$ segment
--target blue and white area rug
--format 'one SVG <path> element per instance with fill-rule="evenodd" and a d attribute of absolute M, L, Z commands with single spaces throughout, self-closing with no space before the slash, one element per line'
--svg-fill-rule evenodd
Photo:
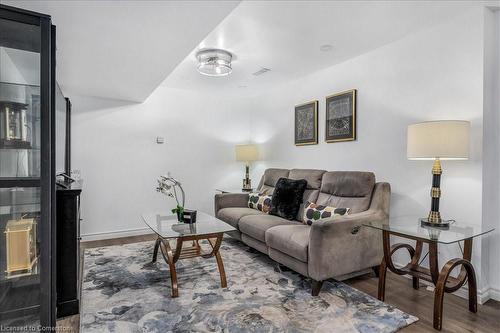
<path fill-rule="evenodd" d="M 309 280 L 292 271 L 284 269 L 266 256 L 233 239 L 225 238 L 221 250 L 228 282 L 228 288 L 220 289 L 220 279 L 215 258 L 206 259 L 198 258 L 177 261 L 179 292 L 179 298 L 171 298 L 170 280 L 168 266 L 159 255 L 157 264 L 151 263 L 154 241 L 90 249 L 85 250 L 81 318 L 81 332 L 134 332 L 336 332 L 340 333 L 349 332 L 394 332 L 414 322 L 418 319 L 349 286 L 340 282 L 325 282 L 319 297 L 311 297 Z"/>

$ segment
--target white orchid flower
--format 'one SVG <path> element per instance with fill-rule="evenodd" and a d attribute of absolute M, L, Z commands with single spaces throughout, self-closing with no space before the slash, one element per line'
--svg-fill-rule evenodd
<path fill-rule="evenodd" d="M 158 180 L 158 187 L 156 188 L 157 192 L 163 193 L 169 197 L 173 197 L 176 201 L 178 206 L 184 207 L 185 199 L 185 194 L 180 182 L 174 178 L 167 175 L 168 176 L 161 175 Z M 177 195 L 176 186 L 181 192 L 181 202 Z"/>

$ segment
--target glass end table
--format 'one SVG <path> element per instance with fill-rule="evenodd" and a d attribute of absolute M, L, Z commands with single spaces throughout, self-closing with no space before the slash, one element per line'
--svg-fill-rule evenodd
<path fill-rule="evenodd" d="M 440 331 L 442 327 L 444 293 L 451 293 L 456 291 L 467 282 L 469 295 L 469 311 L 477 313 L 477 286 L 474 268 L 471 262 L 473 238 L 481 236 L 493 231 L 493 227 L 484 229 L 478 226 L 471 226 L 456 222 L 452 223 L 448 229 L 421 226 L 419 217 L 409 217 L 391 218 L 389 223 L 377 222 L 366 223 L 362 226 L 376 229 L 382 231 L 384 256 L 379 269 L 378 299 L 384 302 L 385 298 L 386 277 L 387 269 L 399 275 L 412 275 L 413 289 L 419 289 L 419 279 L 433 283 L 435 288 L 433 327 Z M 464 241 L 463 252 L 463 257 L 449 260 L 440 271 L 438 264 L 438 244 L 452 244 Z M 392 260 L 392 254 L 401 249 L 406 249 L 411 257 L 411 261 L 405 266 L 401 268 L 396 268 Z M 390 244 L 390 235 L 396 236 L 417 241 L 415 247 L 405 243 Z M 421 259 L 423 243 L 428 243 L 429 268 L 421 266 Z M 456 278 L 449 275 L 456 267 L 461 267 L 460 272 Z"/>
<path fill-rule="evenodd" d="M 177 221 L 177 215 L 172 214 L 156 213 L 146 214 L 142 215 L 142 219 L 147 226 L 156 233 L 157 237 L 154 248 L 152 262 L 156 262 L 159 248 L 164 260 L 169 264 L 171 283 L 171 293 L 172 297 L 178 297 L 178 292 L 177 273 L 175 264 L 180 259 L 194 258 L 197 257 L 208 258 L 215 257 L 217 262 L 222 288 L 228 287 L 222 258 L 219 251 L 222 241 L 224 233 L 237 230 L 230 225 L 214 217 L 202 212 L 197 212 L 197 216 L 196 223 L 181 223 Z M 199 243 L 200 240 L 207 240 L 211 248 L 208 252 L 202 249 Z M 175 240 L 176 242 L 174 249 L 169 242 Z M 183 246 L 186 241 L 192 244 L 186 247 Z"/>
<path fill-rule="evenodd" d="M 244 190 L 240 188 L 227 188 L 219 187 L 214 190 L 217 192 L 219 192 L 223 194 L 226 193 L 243 193 L 248 194 L 257 191 L 255 188 Z"/>

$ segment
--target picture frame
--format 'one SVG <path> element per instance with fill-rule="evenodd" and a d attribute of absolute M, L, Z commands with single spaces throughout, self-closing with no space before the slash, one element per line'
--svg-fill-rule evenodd
<path fill-rule="evenodd" d="M 357 92 L 355 88 L 350 90 L 341 92 L 326 97 L 326 104 L 325 109 L 326 113 L 325 124 L 325 140 L 327 143 L 348 141 L 352 141 L 356 140 L 357 133 L 356 128 L 356 102 Z"/>
<path fill-rule="evenodd" d="M 295 145 L 298 146 L 311 145 L 318 144 L 318 106 L 319 102 L 316 100 L 295 106 L 295 120 L 294 131 Z"/>

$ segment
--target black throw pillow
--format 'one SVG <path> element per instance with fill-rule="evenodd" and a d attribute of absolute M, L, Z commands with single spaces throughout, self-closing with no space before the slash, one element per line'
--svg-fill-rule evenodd
<path fill-rule="evenodd" d="M 272 198 L 270 214 L 278 216 L 290 220 L 296 219 L 301 203 L 302 205 L 303 195 L 307 185 L 307 181 L 303 179 L 299 180 L 295 180 L 284 178 L 280 178 L 276 184 Z"/>

